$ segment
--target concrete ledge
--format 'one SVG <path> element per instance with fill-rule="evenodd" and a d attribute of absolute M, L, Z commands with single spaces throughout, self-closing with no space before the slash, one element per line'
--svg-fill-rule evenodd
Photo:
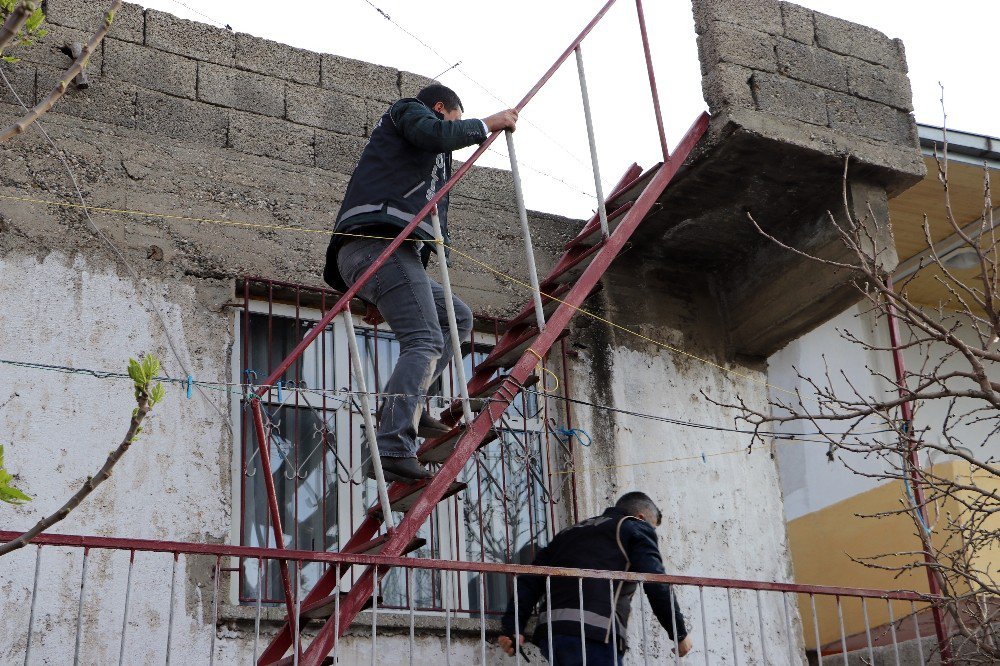
<path fill-rule="evenodd" d="M 320 85 L 320 64 L 321 56 L 317 53 L 242 33 L 235 33 L 235 67 L 304 84 L 316 86 Z"/>
<path fill-rule="evenodd" d="M 387 102 L 395 102 L 399 97 L 399 70 L 329 54 L 321 54 L 321 86 L 359 97 L 366 97 Z"/>
<path fill-rule="evenodd" d="M 46 16 L 46 23 L 76 28 L 92 35 L 99 28 L 110 5 L 110 1 L 78 0 L 45 0 L 43 6 Z M 124 2 L 113 21 L 108 35 L 116 39 L 143 44 L 144 34 L 145 9 L 138 5 Z"/>
<path fill-rule="evenodd" d="M 214 27 L 201 23 L 179 18 L 170 14 L 149 8 L 146 12 L 145 27 L 145 44 L 151 47 L 203 61 L 232 66 L 235 59 L 235 36 L 232 31 Z"/>

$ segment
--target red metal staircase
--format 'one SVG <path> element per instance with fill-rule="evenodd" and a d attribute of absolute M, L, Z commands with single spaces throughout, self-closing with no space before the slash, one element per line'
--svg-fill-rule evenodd
<path fill-rule="evenodd" d="M 534 369 L 556 341 L 568 333 L 567 325 L 580 305 L 598 288 L 598 282 L 662 194 L 708 126 L 708 115 L 702 114 L 690 128 L 673 154 L 665 155 L 664 162 L 643 173 L 636 164 L 629 168 L 605 201 L 608 236 L 603 234 L 600 210 L 583 228 L 548 274 L 539 282 L 546 325 L 539 330 L 532 299 L 514 319 L 486 359 L 477 366 L 467 388 L 474 417 L 469 424 L 462 423 L 463 405 L 458 401 L 445 410 L 442 418 L 454 428 L 444 437 L 426 441 L 417 452 L 421 462 L 441 464 L 433 479 L 412 483 L 393 483 L 387 488 L 391 511 L 404 514 L 396 525 L 377 537 L 383 523 L 383 511 L 378 501 L 368 511 L 365 519 L 342 552 L 402 556 L 423 544 L 416 535 L 439 502 L 465 489 L 456 479 L 479 448 L 497 437 L 494 426 L 522 389 L 538 381 Z M 295 655 L 286 657 L 289 647 L 298 646 L 297 664 L 317 666 L 325 660 L 358 613 L 373 602 L 373 592 L 378 581 L 373 566 L 356 575 L 348 592 L 340 592 L 341 578 L 349 573 L 350 567 L 329 568 L 305 597 L 296 604 L 286 564 L 280 566 L 288 615 L 284 625 L 258 660 L 259 664 L 293 663 Z M 258 389 L 258 397 L 267 391 L 338 314 L 345 312 L 359 289 L 407 237 L 498 136 L 495 132 L 437 193 L 364 274 L 335 304 Z M 517 106 L 519 111 L 574 51 L 579 55 L 579 44 L 615 2 L 610 0 Z M 252 400 L 251 405 L 263 469 L 270 469 L 269 450 L 259 400 Z M 283 534 L 271 475 L 264 474 L 272 525 L 277 548 L 284 548 Z M 297 634 L 311 619 L 324 621 L 314 638 L 304 650 Z M 379 579 L 389 571 L 384 567 L 376 572 Z"/>

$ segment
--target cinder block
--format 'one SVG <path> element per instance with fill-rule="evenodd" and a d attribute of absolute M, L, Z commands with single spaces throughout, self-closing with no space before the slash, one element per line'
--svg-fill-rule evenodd
<path fill-rule="evenodd" d="M 352 174 L 367 141 L 358 137 L 334 133 L 316 129 L 315 147 L 316 151 L 316 166 L 325 169 L 348 175 Z"/>
<path fill-rule="evenodd" d="M 291 123 L 283 120 L 237 111 L 230 111 L 229 138 L 228 147 L 238 151 L 268 157 L 292 163 L 310 165 L 314 165 L 314 139 L 316 130 Z"/>
<path fill-rule="evenodd" d="M 819 13 L 815 13 L 816 37 L 818 45 L 836 53 L 852 56 L 896 70 L 905 71 L 905 64 L 896 42 L 875 29 Z"/>
<path fill-rule="evenodd" d="M 911 86 L 908 78 L 905 73 L 874 64 L 859 60 L 851 59 L 848 64 L 848 80 L 849 92 L 858 97 L 883 103 L 898 109 L 909 112 L 913 110 Z"/>
<path fill-rule="evenodd" d="M 720 21 L 741 25 L 774 35 L 780 35 L 784 32 L 779 0 L 693 0 L 692 5 L 697 33 L 701 34 L 708 29 L 711 21 Z"/>
<path fill-rule="evenodd" d="M 300 124 L 314 126 L 344 134 L 364 136 L 367 119 L 367 111 L 363 99 L 344 94 L 337 91 L 287 83 L 286 115 L 287 119 Z"/>
<path fill-rule="evenodd" d="M 155 48 L 203 61 L 232 66 L 235 58 L 235 36 L 232 31 L 180 18 L 164 12 L 150 9 L 146 12 L 145 35 L 145 44 Z"/>
<path fill-rule="evenodd" d="M 320 54 L 238 32 L 235 36 L 235 66 L 242 69 L 310 85 L 320 85 Z"/>
<path fill-rule="evenodd" d="M 416 97 L 420 90 L 429 85 L 436 82 L 435 80 L 422 75 L 400 70 L 400 82 L 399 86 L 400 90 L 400 98 Z M 460 98 L 461 96 L 461 90 L 456 90 Z"/>
<path fill-rule="evenodd" d="M 23 60 L 16 63 L 0 62 L 0 69 L 24 104 L 29 107 L 34 105 L 36 88 L 36 66 Z M 17 100 L 6 85 L 0 81 L 0 102 L 4 102 L 21 108 Z"/>
<path fill-rule="evenodd" d="M 285 113 L 285 82 L 279 79 L 200 61 L 198 65 L 198 100 L 227 107 L 275 117 L 283 117 Z"/>
<path fill-rule="evenodd" d="M 752 77 L 751 85 L 758 109 L 765 112 L 791 118 L 815 125 L 826 126 L 828 122 L 824 89 L 812 85 L 777 75 L 755 72 Z"/>
<path fill-rule="evenodd" d="M 144 88 L 191 99 L 195 98 L 197 75 L 197 69 L 195 61 L 173 54 L 119 40 L 106 39 L 104 45 L 104 75 L 109 78 L 132 83 Z"/>
<path fill-rule="evenodd" d="M 56 103 L 51 112 L 130 128 L 135 128 L 136 104 L 136 87 L 132 84 L 95 76 L 91 78 L 91 85 L 84 90 L 71 85 Z M 48 95 L 64 74 L 64 70 L 39 65 L 37 77 L 38 95 L 39 100 Z"/>
<path fill-rule="evenodd" d="M 745 66 L 756 70 L 774 72 L 777 68 L 774 39 L 772 35 L 739 25 L 714 20 L 697 38 L 699 54 L 703 75 L 708 73 L 718 63 L 727 63 Z"/>
<path fill-rule="evenodd" d="M 229 122 L 229 112 L 223 108 L 139 89 L 137 99 L 137 130 L 167 136 L 177 139 L 218 147 L 226 147 Z"/>
<path fill-rule="evenodd" d="M 325 88 L 333 89 L 353 95 L 391 102 L 399 99 L 399 70 L 391 68 L 329 54 L 321 54 L 321 85 Z"/>
<path fill-rule="evenodd" d="M 45 0 L 44 7 L 47 23 L 80 29 L 91 35 L 102 25 L 110 2 L 87 0 Z M 120 40 L 142 44 L 144 36 L 144 7 L 131 3 L 124 3 L 114 18 L 108 36 Z"/>
<path fill-rule="evenodd" d="M 910 114 L 877 102 L 861 99 L 847 95 L 832 92 L 827 95 L 827 105 L 830 127 L 837 131 L 854 134 L 899 145 L 916 145 L 917 139 L 915 122 Z"/>
<path fill-rule="evenodd" d="M 786 39 L 779 39 L 776 50 L 778 65 L 778 72 L 789 77 L 841 92 L 848 92 L 847 73 L 847 58 L 816 47 L 809 46 Z"/>
<path fill-rule="evenodd" d="M 781 2 L 781 9 L 783 28 L 783 33 L 786 38 L 808 45 L 815 45 L 815 29 L 813 12 L 806 8 L 786 2 Z"/>
<path fill-rule="evenodd" d="M 60 50 L 64 45 L 75 42 L 83 44 L 90 40 L 91 35 L 84 31 L 54 24 L 50 24 L 46 27 L 48 31 L 46 35 L 31 46 L 25 47 L 16 47 L 10 51 L 10 55 L 25 61 L 48 65 L 52 67 L 67 69 L 72 63 L 72 58 Z M 98 75 L 102 72 L 103 54 L 102 48 L 90 55 L 88 62 L 88 72 L 93 75 Z"/>
<path fill-rule="evenodd" d="M 756 105 L 750 84 L 753 71 L 744 67 L 724 63 L 718 65 L 710 72 L 702 78 L 703 95 L 711 114 L 716 115 L 724 111 L 731 111 L 735 109 L 755 109 Z"/>
<path fill-rule="evenodd" d="M 365 137 L 370 136 L 375 126 L 391 105 L 390 103 L 379 100 L 366 99 L 365 101 L 366 111 L 366 120 Z"/>

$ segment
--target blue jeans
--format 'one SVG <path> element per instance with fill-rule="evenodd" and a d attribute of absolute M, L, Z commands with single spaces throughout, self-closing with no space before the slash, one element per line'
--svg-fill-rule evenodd
<path fill-rule="evenodd" d="M 417 449 L 416 430 L 424 404 L 424 396 L 452 359 L 446 311 L 443 288 L 427 275 L 420 258 L 418 242 L 405 241 L 359 291 L 358 295 L 375 306 L 395 334 L 400 346 L 399 357 L 384 390 L 388 395 L 383 403 L 377 437 L 380 455 L 388 457 L 414 457 Z M 346 283 L 352 285 L 377 258 L 391 241 L 378 239 L 357 239 L 344 244 L 337 255 L 338 267 Z M 460 339 L 465 340 L 472 329 L 473 317 L 470 308 L 459 299 L 452 297 Z"/>
<path fill-rule="evenodd" d="M 552 640 L 554 656 L 549 658 L 547 640 L 542 640 L 540 645 L 542 654 L 546 656 L 552 666 L 582 666 L 583 662 L 580 637 L 554 634 Z M 586 660 L 587 666 L 623 666 L 623 654 L 619 651 L 617 657 L 617 664 L 615 664 L 614 646 L 611 642 L 605 643 L 592 640 L 588 640 L 583 643 L 586 647 Z"/>

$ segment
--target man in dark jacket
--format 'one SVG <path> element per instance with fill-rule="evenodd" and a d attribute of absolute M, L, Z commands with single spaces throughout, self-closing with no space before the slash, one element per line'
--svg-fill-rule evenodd
<path fill-rule="evenodd" d="M 463 107 L 456 93 L 443 85 L 433 84 L 420 91 L 416 98 L 400 99 L 385 112 L 375 126 L 348 185 L 327 252 L 324 278 L 332 287 L 342 291 L 359 279 L 397 234 L 406 226 L 451 176 L 452 151 L 484 141 L 490 132 L 515 128 L 517 112 L 509 109 L 480 120 L 462 120 Z M 416 459 L 416 436 L 440 436 L 449 429 L 423 412 L 424 396 L 451 360 L 445 342 L 448 323 L 442 286 L 427 276 L 425 269 L 433 247 L 434 236 L 429 215 L 403 244 L 359 291 L 360 298 L 375 305 L 395 334 L 401 347 L 397 363 L 383 391 L 388 395 L 381 406 L 377 441 L 386 480 L 413 480 L 432 476 Z M 460 335 L 464 339 L 472 329 L 472 314 L 468 306 L 455 297 L 454 306 Z M 448 242 L 447 221 L 448 199 L 446 195 L 437 204 L 444 240 Z"/>
<path fill-rule="evenodd" d="M 533 639 L 554 666 L 574 666 L 582 663 L 584 648 L 587 666 L 609 666 L 621 663 L 626 649 L 627 625 L 636 584 L 618 581 L 612 586 L 604 579 L 583 579 L 582 623 L 586 641 L 581 640 L 581 616 L 580 579 L 554 576 L 550 579 L 551 601 L 542 605 Z M 662 574 L 664 570 L 655 531 L 661 520 L 661 512 L 645 493 L 631 492 L 624 495 L 601 515 L 584 521 L 561 531 L 535 558 L 533 565 Z M 537 604 L 545 598 L 545 578 L 540 576 L 520 576 L 518 580 L 518 628 L 514 630 L 514 600 L 510 601 L 502 622 L 505 635 L 499 639 L 500 646 L 511 656 L 514 650 L 513 636 L 523 645 L 525 628 Z M 676 645 L 680 656 L 687 654 L 692 646 L 684 618 L 668 584 L 646 583 L 644 588 L 654 614 Z M 548 655 L 550 629 L 553 655 Z"/>

